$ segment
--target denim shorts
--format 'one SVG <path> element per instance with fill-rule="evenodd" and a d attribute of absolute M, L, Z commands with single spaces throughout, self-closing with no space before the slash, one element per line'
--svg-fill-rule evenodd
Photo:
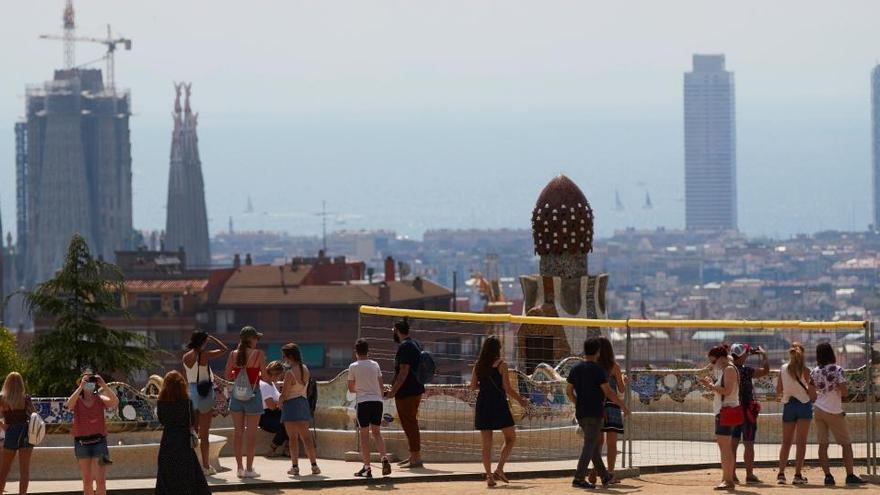
<path fill-rule="evenodd" d="M 79 459 L 91 459 L 95 458 L 99 459 L 99 463 L 103 465 L 111 464 L 109 453 L 109 450 L 106 437 L 104 437 L 97 442 L 85 446 L 80 440 L 74 439 L 75 458 Z"/>
<path fill-rule="evenodd" d="M 724 426 L 720 424 L 720 413 L 715 415 L 715 434 L 722 436 L 731 436 L 733 432 L 736 427 L 732 426 Z"/>
<path fill-rule="evenodd" d="M 799 401 L 792 396 L 784 406 L 782 419 L 784 423 L 795 422 L 799 420 L 811 420 L 813 417 L 812 403 L 808 401 L 805 403 Z"/>
<path fill-rule="evenodd" d="M 757 423 L 750 423 L 747 417 L 742 424 L 733 428 L 731 436 L 735 439 L 738 440 L 742 439 L 743 442 L 754 442 L 756 437 Z"/>
<path fill-rule="evenodd" d="M 213 385 L 207 397 L 201 397 L 198 392 L 196 383 L 189 384 L 190 397 L 193 409 L 201 413 L 206 413 L 211 412 L 215 404 L 215 393 L 213 387 Z"/>
<path fill-rule="evenodd" d="M 300 396 L 295 398 L 289 399 L 282 403 L 282 422 L 286 422 L 311 421 L 312 417 L 310 412 L 308 400 L 304 397 Z"/>
<path fill-rule="evenodd" d="M 232 413 L 242 413 L 246 415 L 260 415 L 264 412 L 262 395 L 259 387 L 255 387 L 253 396 L 247 401 L 241 401 L 232 396 L 230 401 L 229 410 Z"/>
<path fill-rule="evenodd" d="M 18 424 L 12 424 L 7 427 L 3 444 L 4 449 L 9 450 L 15 450 L 34 447 L 28 443 L 28 423 L 20 423 Z"/>

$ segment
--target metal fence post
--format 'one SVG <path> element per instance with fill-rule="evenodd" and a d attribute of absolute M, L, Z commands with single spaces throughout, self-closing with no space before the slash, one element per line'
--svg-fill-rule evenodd
<path fill-rule="evenodd" d="M 628 384 L 625 395 L 624 400 L 626 407 L 631 410 L 631 387 L 632 379 L 631 375 L 632 363 L 632 352 L 631 329 L 629 324 L 629 320 L 626 321 L 626 340 L 625 363 L 625 374 Z M 625 467 L 632 468 L 633 464 L 632 439 L 633 435 L 632 428 L 633 422 L 632 411 L 629 416 L 625 416 L 624 453 L 621 460 L 624 461 L 628 458 L 628 462 L 625 462 Z"/>
<path fill-rule="evenodd" d="M 876 417 L 873 359 L 874 326 L 872 321 L 868 321 L 866 325 L 866 343 L 865 347 L 866 359 L 866 371 L 867 375 L 866 388 L 866 415 L 868 423 L 866 433 L 868 437 L 866 445 L 867 462 L 867 472 L 872 475 L 877 475 L 877 458 L 876 425 L 875 421 Z"/>

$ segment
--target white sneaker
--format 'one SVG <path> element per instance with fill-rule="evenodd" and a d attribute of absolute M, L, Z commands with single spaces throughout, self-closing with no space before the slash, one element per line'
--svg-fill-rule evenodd
<path fill-rule="evenodd" d="M 205 476 L 212 476 L 217 474 L 217 472 L 215 468 L 208 466 L 210 467 L 203 467 L 203 472 Z"/>
<path fill-rule="evenodd" d="M 246 471 L 243 469 L 239 468 L 237 471 L 237 477 L 241 479 L 245 478 Z"/>
<path fill-rule="evenodd" d="M 298 466 L 292 466 L 287 472 L 288 475 L 295 476 L 299 476 L 300 474 L 300 472 Z"/>
<path fill-rule="evenodd" d="M 312 475 L 317 475 L 321 474 L 321 471 L 317 464 L 313 464 L 311 467 L 311 471 Z"/>
<path fill-rule="evenodd" d="M 249 470 L 245 471 L 244 476 L 246 478 L 259 478 L 260 474 L 253 470 Z"/>

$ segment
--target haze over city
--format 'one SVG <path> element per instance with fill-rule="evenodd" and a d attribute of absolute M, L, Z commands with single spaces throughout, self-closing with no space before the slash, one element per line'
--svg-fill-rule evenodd
<path fill-rule="evenodd" d="M 829 229 L 864 229 L 870 222 L 870 71 L 878 60 L 875 1 L 848 2 L 845 8 L 832 8 L 825 2 L 739 2 L 727 5 L 698 2 L 631 2 L 623 5 L 577 2 L 441 2 L 268 2 L 251 5 L 222 1 L 126 3 L 95 1 L 77 4 L 77 33 L 86 37 L 105 34 L 105 24 L 134 41 L 132 50 L 117 55 L 117 82 L 133 92 L 131 122 L 135 228 L 164 228 L 174 80 L 193 81 L 193 108 L 200 113 L 200 145 L 211 234 L 225 229 L 231 215 L 238 229 L 270 229 L 302 234 L 319 234 L 321 201 L 327 199 L 332 228 L 389 228 L 417 238 L 429 227 L 526 228 L 537 186 L 561 171 L 573 178 L 593 203 L 599 236 L 624 227 L 684 227 L 684 195 L 682 79 L 694 53 L 725 53 L 728 70 L 735 72 L 739 229 L 749 234 L 779 236 Z M 24 86 L 48 80 L 61 63 L 61 43 L 36 39 L 42 33 L 60 33 L 62 2 L 15 1 L 4 3 L 9 14 L 0 19 L 0 43 L 6 47 L 0 94 L 19 96 L 0 99 L 0 121 L 7 123 L 7 139 L 0 140 L 0 209 L 6 230 L 14 230 L 15 193 L 12 124 L 24 114 Z M 77 44 L 77 63 L 100 59 L 104 47 Z M 626 209 L 613 211 L 617 190 Z M 248 195 L 252 197 L 255 213 L 244 214 Z M 647 191 L 655 209 L 641 209 Z"/>

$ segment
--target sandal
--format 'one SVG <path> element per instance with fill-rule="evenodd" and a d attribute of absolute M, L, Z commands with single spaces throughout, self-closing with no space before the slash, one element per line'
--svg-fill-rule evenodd
<path fill-rule="evenodd" d="M 490 487 L 495 487 L 496 483 L 494 475 L 490 473 L 486 473 L 486 478 L 487 486 Z"/>
<path fill-rule="evenodd" d="M 510 483 L 510 482 L 503 470 L 497 469 L 496 469 L 493 474 L 494 478 L 505 483 Z"/>

